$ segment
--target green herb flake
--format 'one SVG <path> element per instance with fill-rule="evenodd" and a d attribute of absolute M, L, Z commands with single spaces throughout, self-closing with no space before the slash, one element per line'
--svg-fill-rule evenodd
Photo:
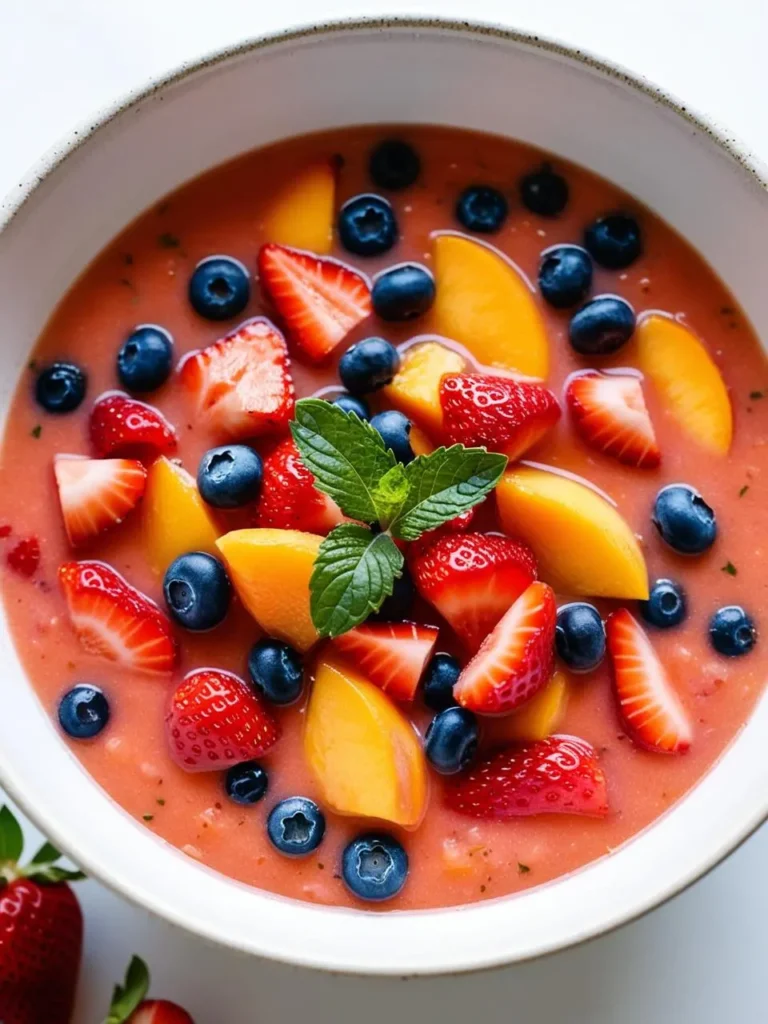
<path fill-rule="evenodd" d="M 739 498 L 743 497 L 748 491 L 749 489 L 749 485 L 745 484 L 740 489 L 738 493 Z"/>
<path fill-rule="evenodd" d="M 765 396 L 765 392 L 760 390 L 754 390 L 749 395 L 750 399 L 755 401 L 763 399 Z"/>
<path fill-rule="evenodd" d="M 158 798 L 157 797 L 156 802 L 160 807 L 165 806 L 166 801 L 162 798 Z"/>
<path fill-rule="evenodd" d="M 36 372 L 38 365 L 36 359 L 31 359 L 27 365 L 28 370 L 32 372 Z"/>
<path fill-rule="evenodd" d="M 123 254 L 123 263 L 127 266 L 132 266 L 134 263 L 134 258 L 132 254 L 127 252 Z"/>
<path fill-rule="evenodd" d="M 154 815 L 152 814 L 144 814 L 142 817 L 145 822 L 150 822 L 154 819 Z"/>
<path fill-rule="evenodd" d="M 522 862 L 518 862 L 518 872 L 520 875 L 524 875 L 530 872 L 530 867 Z"/>
<path fill-rule="evenodd" d="M 30 434 L 33 438 L 38 439 L 40 438 L 42 431 L 42 424 L 37 424 L 31 429 Z"/>
<path fill-rule="evenodd" d="M 725 565 L 721 567 L 721 571 L 731 576 L 736 576 L 738 571 L 734 564 L 729 560 Z"/>
<path fill-rule="evenodd" d="M 158 244 L 161 248 L 172 249 L 179 248 L 181 244 L 180 240 L 177 236 L 170 232 L 163 232 L 158 237 Z"/>

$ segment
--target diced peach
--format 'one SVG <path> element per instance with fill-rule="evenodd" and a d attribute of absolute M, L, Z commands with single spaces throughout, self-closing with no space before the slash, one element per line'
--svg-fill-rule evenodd
<path fill-rule="evenodd" d="M 459 353 L 436 341 L 426 341 L 407 350 L 403 355 L 400 368 L 393 380 L 383 391 L 385 398 L 431 436 L 438 438 L 442 436 L 443 415 L 439 394 L 440 380 L 445 373 L 461 373 L 466 367 L 466 362 Z"/>
<path fill-rule="evenodd" d="M 490 246 L 457 234 L 437 234 L 434 240 L 434 268 L 437 288 L 432 321 L 435 332 L 460 342 L 482 365 L 514 371 L 539 379 L 546 378 L 549 367 L 549 347 L 545 326 L 530 283 L 516 267 Z"/>
<path fill-rule="evenodd" d="M 558 731 L 565 713 L 568 697 L 568 683 L 564 673 L 556 672 L 550 681 L 525 704 L 508 716 L 487 720 L 484 734 L 487 741 L 494 745 L 502 745 L 508 742 L 530 742 L 542 740 Z"/>
<path fill-rule="evenodd" d="M 307 651 L 319 637 L 311 618 L 309 582 L 322 538 L 316 535 L 292 530 L 266 529 L 244 529 L 229 532 L 218 540 L 217 547 L 227 566 L 232 583 L 241 601 L 259 625 L 268 635 L 290 643 L 301 651 Z"/>
<path fill-rule="evenodd" d="M 540 577 L 564 594 L 644 600 L 648 598 L 648 576 L 644 558 L 636 537 L 616 507 L 590 487 L 557 473 L 525 466 L 516 466 L 505 473 L 496 490 L 499 513 L 505 531 L 529 544 L 537 559 Z"/>
<path fill-rule="evenodd" d="M 409 435 L 411 447 L 416 456 L 429 454 L 435 450 L 435 446 L 426 433 L 417 426 L 413 426 Z"/>
<path fill-rule="evenodd" d="M 335 193 L 335 172 L 330 162 L 323 162 L 308 167 L 288 180 L 283 188 L 271 198 L 263 229 L 265 241 L 310 251 L 319 254 L 327 254 L 331 251 Z"/>
<path fill-rule="evenodd" d="M 319 784 L 323 803 L 340 814 L 378 819 L 414 829 L 423 818 L 427 797 L 427 771 L 421 744 L 410 722 L 383 692 L 342 662 L 324 658 L 319 661 L 308 708 L 304 742 L 305 756 Z"/>
<path fill-rule="evenodd" d="M 204 551 L 216 555 L 216 541 L 220 532 L 199 493 L 194 478 L 180 466 L 161 456 L 150 466 L 142 508 L 142 521 L 147 558 L 154 571 L 162 575 L 177 556 L 190 551 Z"/>

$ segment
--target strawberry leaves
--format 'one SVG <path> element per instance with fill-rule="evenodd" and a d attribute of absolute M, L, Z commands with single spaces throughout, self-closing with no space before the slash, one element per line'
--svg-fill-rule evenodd
<path fill-rule="evenodd" d="M 146 963 L 139 957 L 134 955 L 129 964 L 123 984 L 115 986 L 109 1013 L 104 1024 L 123 1024 L 128 1021 L 131 1016 L 145 998 L 149 988 L 150 978 Z"/>
<path fill-rule="evenodd" d="M 55 884 L 83 879 L 85 875 L 78 870 L 65 867 L 56 863 L 61 857 L 60 851 L 46 840 L 28 864 L 23 866 L 19 864 L 24 849 L 24 838 L 21 826 L 10 808 L 5 805 L 0 808 L 0 885 L 24 877 L 40 883 Z"/>
<path fill-rule="evenodd" d="M 19 823 L 8 806 L 3 806 L 0 810 L 0 868 L 9 865 L 14 868 L 23 853 L 24 839 L 21 827 Z"/>

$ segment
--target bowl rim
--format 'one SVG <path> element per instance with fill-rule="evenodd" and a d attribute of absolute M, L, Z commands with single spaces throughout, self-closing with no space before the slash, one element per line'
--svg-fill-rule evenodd
<path fill-rule="evenodd" d="M 152 76 L 73 125 L 52 144 L 0 200 L 0 235 L 10 226 L 52 174 L 88 142 L 116 119 L 161 92 L 207 70 L 270 47 L 341 33 L 352 35 L 373 30 L 436 31 L 462 36 L 495 39 L 565 59 L 600 74 L 652 100 L 705 135 L 764 192 L 768 193 L 768 164 L 756 156 L 740 138 L 716 121 L 638 72 L 558 38 L 486 20 L 395 13 L 296 22 L 285 28 L 258 33 L 240 41 L 213 49 L 178 64 L 165 73 Z M 723 862 L 768 819 L 768 799 L 717 845 L 705 860 L 659 891 L 656 898 L 644 905 L 628 908 L 607 922 L 597 923 L 570 940 L 557 939 L 511 961 L 504 953 L 489 954 L 471 965 L 421 968 L 409 975 L 399 970 L 326 966 L 320 956 L 287 956 L 222 936 L 220 932 L 190 921 L 186 914 L 152 906 L 138 887 L 132 889 L 111 876 L 109 868 L 78 854 L 76 843 L 54 831 L 49 838 L 78 862 L 91 877 L 124 899 L 157 915 L 169 924 L 219 946 L 295 966 L 352 975 L 394 974 L 400 977 L 472 974 L 542 958 L 592 941 L 642 917 L 676 897 Z M 32 822 L 44 832 L 50 829 L 35 807 L 30 805 L 12 773 L 5 773 L 0 760 L 0 783 Z"/>

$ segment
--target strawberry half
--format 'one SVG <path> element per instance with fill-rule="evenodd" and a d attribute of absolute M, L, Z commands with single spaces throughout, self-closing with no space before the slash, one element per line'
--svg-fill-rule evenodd
<path fill-rule="evenodd" d="M 303 462 L 293 439 L 289 437 L 282 441 L 264 458 L 261 491 L 255 507 L 254 525 L 263 528 L 292 529 L 324 535 L 346 519 L 337 504 L 314 486 L 314 478 Z"/>
<path fill-rule="evenodd" d="M 628 731 L 639 744 L 652 751 L 663 753 L 683 753 L 689 749 L 692 738 L 691 724 L 662 664 L 643 629 L 627 609 L 622 608 L 610 615 L 606 623 L 607 643 L 612 662 L 614 681 L 621 716 Z"/>
<path fill-rule="evenodd" d="M 576 431 L 589 446 L 626 464 L 639 468 L 654 468 L 660 464 L 661 454 L 644 398 L 641 381 L 637 376 L 610 374 L 589 371 L 573 377 L 567 385 L 566 400 Z"/>
<path fill-rule="evenodd" d="M 395 700 L 409 702 L 413 700 L 423 671 L 437 641 L 439 630 L 435 627 L 405 622 L 363 624 L 335 638 L 332 642 L 336 649 L 346 656 L 363 675 Z"/>
<path fill-rule="evenodd" d="M 608 812 L 607 790 L 605 776 L 593 747 L 584 740 L 574 736 L 554 735 L 524 747 L 504 750 L 487 760 L 476 764 L 466 773 L 446 788 L 446 801 L 452 809 L 470 817 L 498 820 L 541 814 L 559 813 L 604 817 Z"/>
<path fill-rule="evenodd" d="M 87 652 L 121 664 L 136 671 L 153 674 L 169 674 L 175 666 L 177 652 L 169 621 L 152 600 L 132 586 L 110 566 L 97 560 L 62 563 L 59 569 L 59 579 L 65 595 L 72 624 L 82 646 Z"/>
<path fill-rule="evenodd" d="M 210 346 L 186 357 L 179 369 L 179 382 L 196 401 L 196 413 L 211 428 L 224 438 L 246 438 L 284 431 L 293 415 L 295 401 L 286 343 L 280 331 L 266 318 L 253 318 Z"/>
<path fill-rule="evenodd" d="M 461 443 L 467 446 L 484 446 L 491 450 L 506 454 L 513 462 L 535 444 L 558 422 L 561 414 L 560 406 L 554 393 L 540 384 L 518 381 L 510 377 L 473 373 L 475 374 L 447 374 L 442 377 L 440 385 L 440 401 L 444 417 L 446 441 L 450 444 Z"/>
<path fill-rule="evenodd" d="M 171 695 L 170 705 L 165 720 L 169 750 L 173 759 L 179 767 L 189 772 L 218 771 L 262 755 L 276 742 L 280 734 L 279 727 L 255 692 L 241 679 L 232 673 L 213 669 L 199 669 L 188 674 Z"/>
<path fill-rule="evenodd" d="M 547 584 L 536 581 L 531 584 L 506 613 L 483 643 L 477 653 L 462 671 L 454 687 L 454 696 L 460 705 L 481 714 L 498 715 L 512 711 L 532 697 L 551 678 L 554 668 L 554 646 L 556 619 L 556 605 L 554 593 Z"/>
<path fill-rule="evenodd" d="M 122 521 L 136 506 L 144 494 L 148 472 L 139 461 L 124 459 L 112 459 L 96 460 L 65 455 L 56 455 L 54 461 L 54 471 L 65 528 L 70 544 L 76 546 L 85 542 Z"/>
<path fill-rule="evenodd" d="M 420 539 L 411 550 L 409 568 L 420 595 L 437 609 L 472 652 L 476 650 L 510 607 L 536 578 L 536 563 L 532 552 L 525 544 L 500 535 L 475 533 L 448 533 L 422 549 Z"/>
<path fill-rule="evenodd" d="M 144 454 L 147 450 L 159 454 L 169 454 L 175 451 L 178 442 L 174 428 L 157 409 L 120 392 L 108 392 L 97 399 L 91 412 L 89 423 L 89 430 L 92 444 L 98 457 L 121 454 Z"/>
<path fill-rule="evenodd" d="M 293 341 L 313 360 L 322 360 L 339 344 L 350 331 L 370 315 L 372 311 L 370 283 L 365 276 L 333 258 L 322 258 L 312 253 L 271 243 L 261 247 L 258 258 L 258 269 L 261 286 L 273 304 Z"/>

